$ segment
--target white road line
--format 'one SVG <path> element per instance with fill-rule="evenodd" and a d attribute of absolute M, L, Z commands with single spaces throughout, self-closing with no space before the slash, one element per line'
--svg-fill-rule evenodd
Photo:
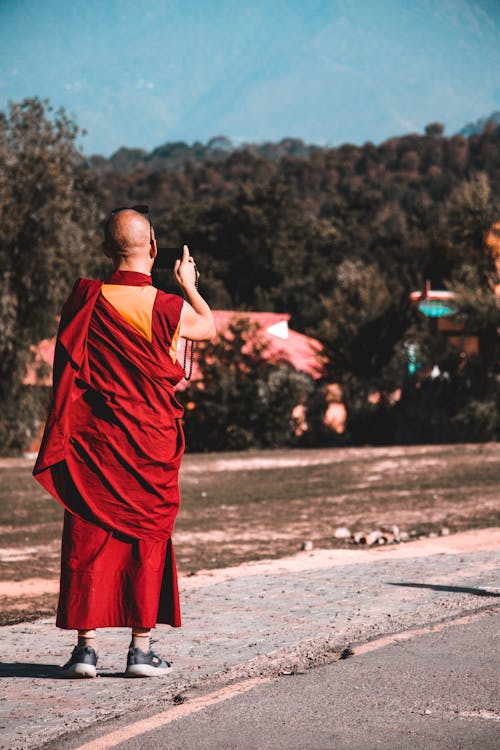
<path fill-rule="evenodd" d="M 238 696 L 260 685 L 270 682 L 272 678 L 255 677 L 236 684 L 230 685 L 212 693 L 192 699 L 187 702 L 164 711 L 147 718 L 127 725 L 80 746 L 75 750 L 107 750 L 127 740 L 184 718 L 205 708 Z"/>
<path fill-rule="evenodd" d="M 356 656 L 373 651 L 419 636 L 437 632 L 453 626 L 467 624 L 493 612 L 489 608 L 481 611 L 455 619 L 434 624 L 426 627 L 422 627 L 381 637 L 360 645 L 353 647 L 353 655 Z"/>

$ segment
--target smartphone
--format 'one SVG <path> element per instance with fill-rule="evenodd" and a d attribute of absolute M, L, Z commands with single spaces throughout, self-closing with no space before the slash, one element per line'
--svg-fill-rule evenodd
<path fill-rule="evenodd" d="M 177 259 L 182 259 L 183 253 L 183 248 L 182 247 L 165 247 L 157 249 L 157 258 L 156 256 L 154 267 L 158 269 L 164 269 L 173 270 L 174 264 Z"/>

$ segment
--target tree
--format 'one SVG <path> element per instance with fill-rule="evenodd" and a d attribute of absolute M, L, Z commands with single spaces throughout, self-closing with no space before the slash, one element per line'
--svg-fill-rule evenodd
<path fill-rule="evenodd" d="M 366 264 L 359 260 L 345 259 L 338 268 L 335 284 L 329 296 L 323 298 L 324 314 L 322 322 L 318 329 L 318 334 L 327 347 L 330 363 L 329 378 L 336 380 L 347 374 L 353 374 L 357 379 L 374 382 L 380 375 L 381 370 L 392 359 L 396 346 L 409 324 L 409 311 L 405 300 L 403 310 L 399 300 L 394 298 L 380 269 L 374 264 Z"/>
<path fill-rule="evenodd" d="M 447 246 L 447 276 L 444 280 L 446 286 L 454 292 L 453 306 L 454 312 L 453 320 L 467 336 L 477 338 L 478 344 L 477 351 L 461 352 L 448 344 L 430 328 L 420 341 L 413 330 L 409 338 L 418 342 L 423 372 L 436 364 L 442 376 L 419 378 L 415 388 L 409 389 L 400 406 L 406 425 L 412 423 L 413 439 L 432 441 L 464 441 L 497 439 L 500 435 L 500 390 L 498 386 L 500 373 L 500 297 L 494 293 L 499 276 L 493 258 L 485 242 L 492 220 L 500 215 L 500 206 L 496 205 L 486 174 L 478 174 L 460 185 L 447 202 L 436 228 L 443 246 Z"/>
<path fill-rule="evenodd" d="M 240 450 L 252 447 L 274 447 L 296 443 L 295 426 L 291 411 L 298 404 L 305 404 L 313 383 L 310 377 L 295 370 L 285 363 L 274 361 L 266 356 L 267 345 L 254 325 L 246 317 L 237 317 L 215 343 L 200 345 L 198 349 L 198 362 L 200 374 L 179 397 L 185 407 L 184 424 L 188 449 L 193 451 Z"/>
<path fill-rule="evenodd" d="M 448 208 L 448 220 L 451 231 L 451 238 L 458 261 L 452 273 L 451 285 L 455 293 L 456 319 L 469 331 L 478 337 L 479 353 L 467 357 L 455 376 L 454 382 L 456 390 L 460 397 L 456 408 L 451 416 L 454 427 L 467 439 L 497 439 L 500 435 L 500 297 L 496 291 L 499 280 L 498 269 L 495 265 L 495 259 L 485 241 L 492 223 L 500 217 L 500 205 L 493 195 L 487 175 L 483 173 L 475 176 L 463 184 Z"/>
<path fill-rule="evenodd" d="M 448 286 L 456 293 L 455 307 L 457 312 L 456 319 L 468 329 L 475 332 L 479 339 L 481 356 L 485 368 L 489 369 L 497 367 L 500 362 L 500 346 L 499 342 L 500 318 L 499 298 L 495 293 L 495 287 L 498 282 L 498 273 L 493 255 L 486 244 L 486 239 L 491 226 L 500 215 L 500 204 L 494 196 L 487 174 L 479 173 L 461 184 L 448 201 L 445 210 L 444 226 L 440 230 L 447 233 L 453 261 L 449 268 Z"/>
<path fill-rule="evenodd" d="M 438 122 L 433 122 L 426 125 L 425 130 L 425 135 L 432 137 L 441 137 L 444 133 L 445 128 L 444 125 Z"/>
<path fill-rule="evenodd" d="M 0 298 L 2 306 L 2 324 L 0 340 L 0 450 L 4 453 L 19 452 L 24 448 L 34 430 L 39 406 L 31 391 L 22 385 L 31 346 L 55 333 L 57 313 L 75 278 L 83 274 L 95 262 L 96 232 L 99 217 L 97 207 L 98 190 L 96 179 L 85 166 L 83 158 L 74 143 L 80 131 L 61 109 L 55 113 L 47 102 L 34 98 L 10 105 L 8 113 L 0 113 Z"/>
<path fill-rule="evenodd" d="M 400 385 L 403 361 L 402 345 L 405 333 L 413 319 L 414 311 L 410 306 L 407 293 L 404 289 L 399 296 L 390 288 L 387 276 L 377 264 L 347 258 L 339 265 L 334 285 L 329 295 L 322 298 L 325 313 L 316 333 L 324 344 L 327 357 L 326 376 L 329 381 L 339 383 L 342 388 L 342 398 L 348 413 L 346 437 L 357 442 L 390 442 L 392 427 L 386 417 L 386 404 L 389 400 L 389 394 Z M 369 393 L 378 392 L 380 401 L 374 407 L 368 400 Z"/>
<path fill-rule="evenodd" d="M 318 291 L 326 291 L 333 277 L 332 263 L 335 255 L 334 238 L 337 234 L 321 220 L 313 221 L 305 211 L 293 190 L 287 190 L 280 182 L 270 182 L 266 189 L 240 190 L 237 195 L 227 199 L 194 201 L 162 218 L 157 226 L 159 235 L 164 237 L 168 231 L 178 245 L 187 240 L 201 266 L 203 286 L 213 307 L 290 312 L 294 326 L 304 330 L 318 319 L 321 312 L 318 302 Z"/>

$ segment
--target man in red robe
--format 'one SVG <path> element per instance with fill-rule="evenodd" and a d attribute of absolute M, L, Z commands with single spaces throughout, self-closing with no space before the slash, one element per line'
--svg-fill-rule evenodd
<path fill-rule="evenodd" d="M 62 672 L 66 677 L 94 677 L 96 673 L 95 629 L 102 627 L 130 627 L 133 633 L 127 659 L 126 676 L 159 676 L 169 673 L 171 665 L 150 650 L 150 629 L 159 623 L 181 626 L 174 552 L 171 537 L 179 505 L 178 475 L 184 447 L 181 421 L 183 410 L 174 397 L 174 387 L 185 374 L 175 357 L 179 337 L 195 341 L 211 338 L 215 332 L 212 312 L 196 289 L 197 269 L 186 245 L 173 273 L 186 299 L 153 288 L 151 270 L 158 250 L 150 220 L 137 209 L 120 209 L 112 213 L 105 227 L 104 253 L 113 261 L 114 271 L 106 282 L 79 278 L 63 308 L 56 344 L 53 400 L 33 475 L 65 508 L 61 563 L 61 583 L 56 625 L 61 628 L 78 630 L 78 642 Z"/>

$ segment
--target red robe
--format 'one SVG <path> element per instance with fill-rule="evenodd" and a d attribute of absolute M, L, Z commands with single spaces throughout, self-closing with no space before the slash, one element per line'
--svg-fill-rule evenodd
<path fill-rule="evenodd" d="M 180 626 L 180 613 L 174 555 L 171 536 L 179 505 L 178 473 L 185 444 L 181 425 L 182 409 L 174 397 L 174 387 L 185 373 L 175 359 L 174 345 L 179 329 L 183 299 L 152 288 L 150 275 L 116 270 L 108 282 L 79 279 L 63 309 L 56 343 L 53 401 L 33 475 L 66 509 L 62 548 L 61 585 L 57 622 L 61 628 L 82 629 L 111 626 L 152 627 L 158 622 Z M 120 299 L 114 292 L 129 294 L 119 312 L 109 300 Z"/>

